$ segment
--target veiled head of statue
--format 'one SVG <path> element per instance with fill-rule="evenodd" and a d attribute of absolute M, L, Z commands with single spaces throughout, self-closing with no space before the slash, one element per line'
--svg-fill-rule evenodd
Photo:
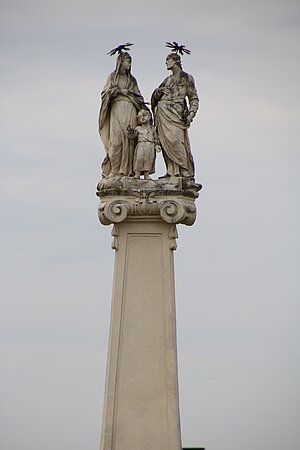
<path fill-rule="evenodd" d="M 116 70 L 117 70 L 122 66 L 120 65 L 124 65 L 124 66 L 128 72 L 130 72 L 131 66 L 131 59 L 132 61 L 130 54 L 127 52 L 120 52 L 117 58 L 116 66 Z"/>

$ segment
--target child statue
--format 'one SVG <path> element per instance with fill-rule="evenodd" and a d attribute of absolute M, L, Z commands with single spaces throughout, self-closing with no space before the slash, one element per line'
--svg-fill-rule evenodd
<path fill-rule="evenodd" d="M 129 139 L 137 138 L 137 144 L 135 148 L 133 164 L 134 178 L 139 179 L 142 173 L 144 175 L 144 179 L 150 179 L 149 175 L 155 172 L 155 166 L 156 152 L 160 152 L 161 148 L 158 136 L 155 128 L 152 123 L 152 115 L 148 109 L 141 109 L 137 115 L 138 125 L 135 129 L 130 126 L 127 127 L 127 131 Z"/>

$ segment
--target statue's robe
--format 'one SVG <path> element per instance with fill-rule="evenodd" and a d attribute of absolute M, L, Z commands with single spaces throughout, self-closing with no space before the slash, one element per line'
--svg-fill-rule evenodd
<path fill-rule="evenodd" d="M 133 168 L 133 156 L 136 140 L 129 140 L 127 133 L 127 127 L 130 125 L 133 129 L 137 124 L 137 114 L 144 104 L 144 101 L 138 87 L 137 82 L 131 74 L 128 74 L 126 85 L 121 85 L 119 77 L 115 78 L 115 72 L 109 75 L 101 95 L 101 105 L 99 117 L 99 132 L 106 151 L 106 156 L 102 164 L 103 177 L 107 177 L 111 172 L 117 175 L 128 175 L 132 174 Z M 119 93 L 115 94 L 116 88 L 128 89 L 128 93 L 125 95 Z"/>
<path fill-rule="evenodd" d="M 137 145 L 135 149 L 134 158 L 134 162 L 133 166 L 135 171 L 142 172 L 146 171 L 152 174 L 155 172 L 155 164 L 156 154 L 155 145 L 158 145 L 159 143 L 158 137 L 155 128 L 151 123 L 146 127 L 140 126 L 136 127 L 135 131 L 138 136 L 138 141 Z"/>
<path fill-rule="evenodd" d="M 194 176 L 194 163 L 187 131 L 188 127 L 186 120 L 189 111 L 193 111 L 195 115 L 199 106 L 199 100 L 193 77 L 182 71 L 178 80 L 172 75 L 166 78 L 159 87 L 152 93 L 151 103 L 158 134 L 160 140 L 167 169 L 167 173 L 171 176 L 180 175 L 185 175 Z M 186 96 L 189 101 L 189 110 L 187 106 Z"/>

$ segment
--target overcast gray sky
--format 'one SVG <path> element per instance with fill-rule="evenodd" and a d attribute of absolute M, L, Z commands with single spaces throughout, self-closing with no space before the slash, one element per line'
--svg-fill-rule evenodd
<path fill-rule="evenodd" d="M 132 40 L 133 73 L 146 100 L 166 75 L 164 42 L 176 40 L 191 49 L 192 55 L 183 57 L 183 68 L 194 76 L 201 100 L 200 110 L 192 125 L 190 136 L 197 169 L 197 179 L 204 187 L 197 202 L 198 218 L 194 227 L 179 226 L 178 249 L 175 254 L 181 418 L 183 445 L 202 445 L 211 450 L 299 450 L 299 282 L 297 276 L 299 261 L 299 212 L 296 201 L 299 190 L 299 0 L 223 1 L 217 0 L 155 1 L 29 0 L 1 1 L 1 247 L 1 381 L 1 450 L 94 450 L 99 448 L 113 268 L 110 228 L 98 224 L 96 190 L 104 150 L 97 133 L 100 92 L 116 61 L 105 53 L 120 43 Z M 165 169 L 158 155 L 158 176 Z"/>

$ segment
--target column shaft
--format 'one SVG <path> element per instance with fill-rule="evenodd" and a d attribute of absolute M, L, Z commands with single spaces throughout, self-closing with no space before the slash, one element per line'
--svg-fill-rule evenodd
<path fill-rule="evenodd" d="M 131 218 L 114 226 L 114 245 L 116 249 L 110 332 L 101 443 L 100 450 L 181 450 L 180 423 L 179 418 L 175 302 L 173 251 L 175 247 L 176 225 L 167 223 L 160 218 L 148 216 Z"/>

